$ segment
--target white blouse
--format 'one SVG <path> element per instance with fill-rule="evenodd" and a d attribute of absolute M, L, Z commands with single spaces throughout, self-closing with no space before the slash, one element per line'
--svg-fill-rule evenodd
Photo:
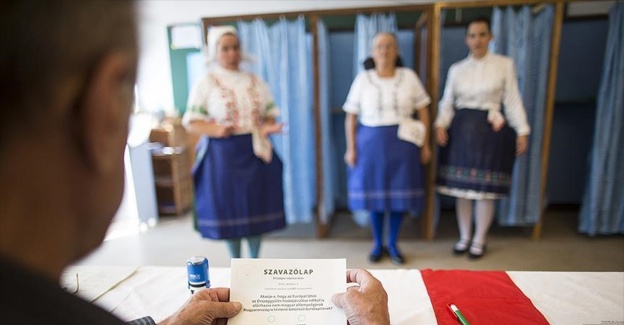
<path fill-rule="evenodd" d="M 219 67 L 202 78 L 193 88 L 189 96 L 187 109 L 181 122 L 186 126 L 192 121 L 199 120 L 232 126 L 238 128 L 238 134 L 250 133 L 259 127 L 263 119 L 278 116 L 280 111 L 275 105 L 269 89 L 265 82 L 260 78 L 250 73 L 224 69 Z"/>
<path fill-rule="evenodd" d="M 416 74 L 410 69 L 398 66 L 395 71 L 395 76 L 388 78 L 380 78 L 375 70 L 363 71 L 357 75 L 351 87 L 343 108 L 345 112 L 358 115 L 361 124 L 368 126 L 380 126 L 397 125 L 403 119 L 409 117 L 417 110 L 427 106 L 431 101 Z"/>
<path fill-rule="evenodd" d="M 452 65 L 449 70 L 443 97 L 440 102 L 437 116 L 434 125 L 438 127 L 448 128 L 454 116 L 454 109 L 468 108 L 472 109 L 489 110 L 488 120 L 504 119 L 500 113 L 501 103 L 504 104 L 504 113 L 508 123 L 516 132 L 518 136 L 530 134 L 530 127 L 527 122 L 526 114 L 518 88 L 514 63 L 510 58 L 499 55 L 489 53 L 481 59 L 476 59 L 471 56 Z"/>

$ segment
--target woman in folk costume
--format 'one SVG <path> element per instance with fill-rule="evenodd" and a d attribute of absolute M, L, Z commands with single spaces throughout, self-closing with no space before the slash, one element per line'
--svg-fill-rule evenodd
<path fill-rule="evenodd" d="M 431 156 L 431 150 L 428 144 L 426 127 L 429 123 L 428 106 L 430 99 L 417 76 L 411 69 L 396 66 L 398 54 L 398 46 L 396 36 L 389 33 L 380 33 L 374 37 L 372 52 L 375 68 L 361 72 L 354 80 L 343 108 L 347 114 L 345 124 L 347 147 L 344 159 L 349 168 L 348 183 L 348 193 L 349 207 L 352 211 L 363 210 L 370 211 L 372 232 L 375 243 L 368 259 L 373 263 L 377 262 L 387 253 L 395 264 L 403 264 L 405 260 L 397 245 L 398 236 L 404 213 L 410 211 L 421 212 L 424 201 L 424 178 L 422 165 L 428 162 Z M 390 231 L 387 245 L 384 239 L 385 214 L 389 214 Z M 416 112 L 420 121 L 413 120 L 412 116 Z"/>
<path fill-rule="evenodd" d="M 274 152 L 268 138 L 270 134 L 281 132 L 282 125 L 274 121 L 280 112 L 274 103 L 268 87 L 262 79 L 250 73 L 239 71 L 239 65 L 242 57 L 239 40 L 235 28 L 228 26 L 210 27 L 208 34 L 208 53 L 210 58 L 216 61 L 216 66 L 195 85 L 190 94 L 187 111 L 183 118 L 183 123 L 190 132 L 202 135 L 197 147 L 197 158 L 194 167 L 196 226 L 204 238 L 225 239 L 232 258 L 241 257 L 241 239 L 246 238 L 249 244 L 251 258 L 258 257 L 262 234 L 285 227 L 282 180 L 282 162 Z"/>
<path fill-rule="evenodd" d="M 454 254 L 462 254 L 468 251 L 470 259 L 482 257 L 486 250 L 487 234 L 494 215 L 494 200 L 508 195 L 515 157 L 526 152 L 530 130 L 521 97 L 519 93 L 513 61 L 509 58 L 488 52 L 488 45 L 492 38 L 489 19 L 479 18 L 474 20 L 467 26 L 466 43 L 470 49 L 470 56 L 452 65 L 449 70 L 443 97 L 440 102 L 438 114 L 434 124 L 437 144 L 441 147 L 437 179 L 437 189 L 440 193 L 456 197 L 456 210 L 461 239 L 454 245 Z M 475 205 L 475 217 L 476 230 L 472 236 L 472 219 L 473 201 Z M 505 107 L 501 113 L 501 104 Z"/>

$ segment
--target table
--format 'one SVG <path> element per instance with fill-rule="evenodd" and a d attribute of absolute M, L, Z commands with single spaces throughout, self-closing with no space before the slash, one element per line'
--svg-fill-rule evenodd
<path fill-rule="evenodd" d="M 624 272 L 520 272 L 508 271 L 507 274 L 551 324 L 562 325 L 624 325 Z M 89 266 L 74 266 L 65 271 L 66 281 L 71 282 L 77 272 L 80 276 L 80 289 L 77 293 L 126 321 L 148 315 L 159 321 L 170 315 L 191 296 L 186 286 L 186 269 L 182 267 L 151 267 L 129 268 Z M 389 296 L 389 307 L 392 325 L 437 324 L 432 305 L 419 270 L 396 269 L 398 270 L 370 270 L 370 272 L 382 282 Z M 212 287 L 229 287 L 230 279 L 230 268 L 210 268 L 210 278 Z M 97 277 L 103 277 L 104 281 L 99 281 Z M 100 291 L 92 290 L 94 286 Z"/>

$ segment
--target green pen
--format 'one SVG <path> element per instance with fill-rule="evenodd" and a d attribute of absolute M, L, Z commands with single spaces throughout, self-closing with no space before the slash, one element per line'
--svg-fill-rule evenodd
<path fill-rule="evenodd" d="M 469 325 L 469 323 L 467 320 L 459 310 L 454 304 L 450 304 L 449 307 L 451 310 L 456 316 L 460 324 L 465 325 Z"/>

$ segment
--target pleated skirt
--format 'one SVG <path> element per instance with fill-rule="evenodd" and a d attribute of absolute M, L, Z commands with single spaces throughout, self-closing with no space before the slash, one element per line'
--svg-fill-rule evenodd
<path fill-rule="evenodd" d="M 496 133 L 487 119 L 488 111 L 473 109 L 458 109 L 448 130 L 449 139 L 447 145 L 438 149 L 439 159 L 437 179 L 437 188 L 440 193 L 458 197 L 474 199 L 485 198 L 497 198 L 507 196 L 510 189 L 513 168 L 515 159 L 516 135 L 515 131 L 507 124 Z"/>
<path fill-rule="evenodd" d="M 195 205 L 196 227 L 204 238 L 225 239 L 258 235 L 286 227 L 283 198 L 282 171 L 283 167 L 280 159 L 274 152 L 271 163 L 266 164 L 254 155 L 252 145 L 252 136 L 247 134 L 220 139 L 204 137 L 197 143 L 197 159 L 193 168 L 193 175 L 196 201 Z"/>
<path fill-rule="evenodd" d="M 398 125 L 375 127 L 370 127 L 359 125 L 357 131 L 356 139 L 357 157 L 355 166 L 348 169 L 348 203 L 351 210 L 411 212 L 417 214 L 421 212 L 424 202 L 424 181 L 423 168 L 420 161 L 420 149 L 415 145 L 397 138 Z"/>

